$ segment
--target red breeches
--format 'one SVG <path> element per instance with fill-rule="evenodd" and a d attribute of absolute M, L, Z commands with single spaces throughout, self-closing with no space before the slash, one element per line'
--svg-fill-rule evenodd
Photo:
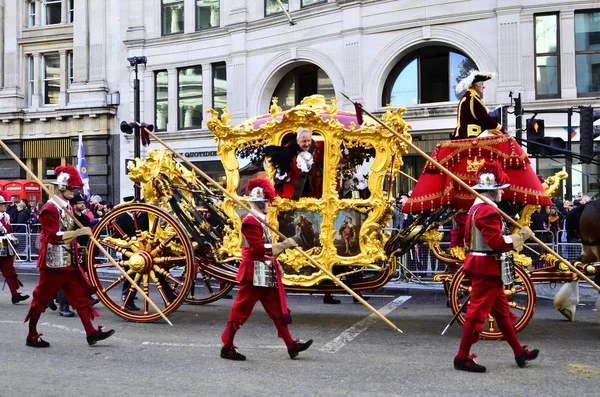
<path fill-rule="evenodd" d="M 91 299 L 88 293 L 88 284 L 79 272 L 45 269 L 40 269 L 39 281 L 33 292 L 31 307 L 39 312 L 44 312 L 50 300 L 54 298 L 58 290 L 62 289 L 70 304 L 75 310 L 91 306 Z"/>

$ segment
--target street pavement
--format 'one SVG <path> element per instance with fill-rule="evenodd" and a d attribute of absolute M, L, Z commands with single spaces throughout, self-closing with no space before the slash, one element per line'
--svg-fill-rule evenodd
<path fill-rule="evenodd" d="M 115 336 L 88 347 L 79 318 L 64 318 L 49 310 L 41 317 L 39 329 L 52 346 L 46 350 L 25 347 L 27 325 L 23 323 L 29 301 L 12 306 L 7 288 L 0 292 L 0 396 L 195 396 L 199 395 L 230 396 L 296 395 L 301 396 L 489 396 L 596 395 L 600 381 L 600 326 L 591 295 L 584 298 L 578 308 L 575 322 L 569 322 L 554 309 L 550 300 L 538 299 L 534 318 L 519 335 L 522 343 L 541 350 L 540 357 L 524 369 L 517 368 L 508 344 L 502 341 L 480 341 L 473 347 L 479 362 L 488 368 L 487 374 L 474 374 L 453 370 L 452 361 L 459 344 L 461 328 L 457 323 L 442 337 L 441 332 L 452 316 L 439 285 L 420 286 L 390 283 L 389 287 L 372 294 L 369 302 L 404 332 L 395 331 L 347 295 L 338 296 L 343 302 L 338 305 L 323 305 L 321 295 L 289 294 L 288 299 L 294 321 L 290 328 L 295 338 L 314 339 L 314 345 L 295 360 L 290 359 L 270 320 L 259 305 L 248 322 L 238 333 L 236 344 L 249 359 L 243 363 L 224 360 L 219 357 L 221 335 L 233 300 L 223 300 L 204 306 L 183 305 L 170 317 L 173 327 L 162 321 L 144 324 L 123 321 L 101 306 L 97 308 L 101 317 L 94 322 L 116 330 Z M 21 265 L 22 292 L 31 293 L 37 281 L 35 271 L 25 271 Z"/>

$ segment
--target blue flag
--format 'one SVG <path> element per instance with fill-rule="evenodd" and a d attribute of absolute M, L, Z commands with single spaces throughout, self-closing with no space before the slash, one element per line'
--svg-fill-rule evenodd
<path fill-rule="evenodd" d="M 90 195 L 89 178 L 87 170 L 86 162 L 84 153 L 84 149 L 82 140 L 82 136 L 80 133 L 79 138 L 79 143 L 77 155 L 77 165 L 76 167 L 84 184 L 83 189 L 83 194 L 85 199 L 89 201 Z"/>

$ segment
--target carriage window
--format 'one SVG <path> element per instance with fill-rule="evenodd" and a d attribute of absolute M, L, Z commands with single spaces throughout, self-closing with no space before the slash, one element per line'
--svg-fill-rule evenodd
<path fill-rule="evenodd" d="M 360 146 L 356 147 L 348 147 L 343 143 L 340 149 L 342 155 L 339 163 L 336 184 L 340 198 L 346 198 L 367 199 L 371 196 L 368 187 L 368 181 L 371 165 L 375 157 L 375 152 L 374 148 L 370 148 L 366 149 Z"/>
<path fill-rule="evenodd" d="M 360 254 L 359 237 L 359 232 L 363 222 L 366 220 L 366 215 L 351 209 L 344 209 L 339 212 L 334 222 L 334 229 L 335 233 L 334 238 L 334 245 L 339 256 L 354 256 Z"/>
<path fill-rule="evenodd" d="M 257 145 L 241 149 L 237 148 L 235 153 L 238 165 L 238 169 L 240 180 L 236 193 L 240 196 L 246 195 L 246 187 L 249 180 L 258 177 L 267 177 L 263 164 L 265 159 L 265 152 L 264 154 L 265 146 L 263 145 Z"/>

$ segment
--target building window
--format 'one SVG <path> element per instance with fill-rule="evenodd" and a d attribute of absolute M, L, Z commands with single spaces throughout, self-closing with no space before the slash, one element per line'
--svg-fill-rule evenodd
<path fill-rule="evenodd" d="M 68 23 L 73 23 L 74 21 L 74 0 L 69 0 L 68 7 Z"/>
<path fill-rule="evenodd" d="M 202 122 L 202 66 L 197 66 L 178 70 L 178 129 L 182 129 L 201 128 Z"/>
<path fill-rule="evenodd" d="M 328 1 L 326 0 L 301 0 L 301 7 L 306 7 L 317 4 L 321 3 L 325 3 Z"/>
<path fill-rule="evenodd" d="M 554 98 L 559 97 L 559 87 L 560 83 L 559 76 L 559 41 L 558 14 L 548 14 L 544 15 L 535 15 L 535 49 L 536 87 L 536 98 Z"/>
<path fill-rule="evenodd" d="M 32 99 L 34 91 L 34 83 L 35 77 L 34 70 L 34 57 L 30 55 L 27 59 L 28 71 L 28 108 L 31 108 L 32 104 Z"/>
<path fill-rule="evenodd" d="M 328 100 L 335 95 L 334 87 L 329 77 L 322 69 L 315 65 L 311 64 L 306 64 L 297 67 L 285 75 L 278 84 L 272 96 L 278 97 L 278 104 L 284 110 L 288 110 L 299 104 L 305 97 L 316 94 L 322 95 Z"/>
<path fill-rule="evenodd" d="M 57 105 L 60 89 L 60 55 L 45 55 L 43 58 L 43 69 L 44 73 L 43 78 L 44 83 L 43 87 L 44 105 Z"/>
<path fill-rule="evenodd" d="M 67 54 L 68 72 L 67 77 L 68 75 L 68 80 L 67 82 L 69 88 L 72 85 L 73 81 L 73 52 L 68 50 Z"/>
<path fill-rule="evenodd" d="M 213 98 L 213 109 L 221 113 L 222 113 L 224 107 L 227 106 L 227 90 L 226 67 L 226 62 L 220 62 L 212 64 L 212 68 L 213 84 L 212 88 Z"/>
<path fill-rule="evenodd" d="M 32 1 L 28 3 L 28 27 L 32 28 L 35 24 L 35 20 L 36 16 L 35 11 L 35 1 Z"/>
<path fill-rule="evenodd" d="M 265 0 L 265 16 L 273 15 L 276 14 L 281 13 L 283 12 L 279 3 L 277 0 Z M 281 0 L 281 2 L 285 8 L 286 11 L 289 11 L 289 3 L 288 5 L 289 0 Z"/>
<path fill-rule="evenodd" d="M 578 96 L 597 96 L 600 89 L 600 12 L 584 12 L 575 14 L 575 37 L 576 59 L 576 80 Z"/>
<path fill-rule="evenodd" d="M 166 35 L 180 33 L 184 31 L 184 0 L 162 0 L 162 35 Z"/>
<path fill-rule="evenodd" d="M 204 29 L 208 28 L 217 27 L 220 25 L 220 0 L 196 0 L 196 30 Z"/>
<path fill-rule="evenodd" d="M 61 24 L 61 16 L 62 12 L 61 10 L 62 4 L 62 0 L 43 0 L 42 9 L 43 14 L 42 19 L 45 25 Z"/>
<path fill-rule="evenodd" d="M 156 72 L 155 77 L 155 125 L 157 131 L 166 131 L 168 120 L 168 74 L 166 70 Z"/>
<path fill-rule="evenodd" d="M 456 85 L 473 70 L 477 68 L 476 64 L 464 54 L 450 48 L 441 46 L 432 46 L 418 49 L 409 54 L 398 62 L 391 71 L 385 83 L 382 98 L 382 106 L 389 104 L 395 107 L 438 102 L 458 101 L 463 94 L 455 92 Z"/>

